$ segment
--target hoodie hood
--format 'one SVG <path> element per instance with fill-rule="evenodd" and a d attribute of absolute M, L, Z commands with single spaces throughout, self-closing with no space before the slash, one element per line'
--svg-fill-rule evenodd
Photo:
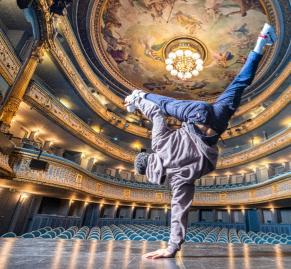
<path fill-rule="evenodd" d="M 153 184 L 161 184 L 162 177 L 164 174 L 164 170 L 162 160 L 157 153 L 153 153 L 149 155 L 147 167 L 146 171 L 146 175 L 150 183 L 151 182 Z"/>

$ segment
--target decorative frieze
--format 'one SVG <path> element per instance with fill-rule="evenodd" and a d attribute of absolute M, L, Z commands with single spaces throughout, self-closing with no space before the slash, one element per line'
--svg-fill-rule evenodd
<path fill-rule="evenodd" d="M 32 103 L 38 107 L 44 112 L 59 123 L 60 125 L 64 127 L 69 131 L 74 134 L 81 139 L 92 146 L 108 155 L 120 160 L 128 162 L 133 162 L 135 157 L 135 152 L 126 150 L 119 146 L 113 143 L 100 133 L 96 133 L 93 129 L 81 120 L 74 114 L 66 108 L 51 95 L 47 92 L 40 88 L 40 86 L 35 83 L 32 83 L 26 95 L 26 100 Z"/>
<path fill-rule="evenodd" d="M 64 188 L 76 191 L 81 191 L 91 195 L 106 199 L 112 199 L 120 201 L 145 203 L 156 204 L 169 204 L 171 197 L 169 190 L 154 189 L 156 188 L 148 189 L 129 187 L 116 183 L 109 182 L 90 173 L 86 173 L 81 169 L 74 165 L 59 160 L 44 156 L 40 158 L 49 162 L 49 169 L 46 171 L 36 171 L 29 168 L 30 161 L 34 155 L 29 153 L 21 152 L 21 154 L 16 154 L 16 160 L 13 166 L 13 171 L 15 175 L 14 180 L 32 182 L 36 184 L 43 184 L 59 188 Z M 197 190 L 194 196 L 193 205 L 197 206 L 234 205 L 240 205 L 255 204 L 290 197 L 291 193 L 291 178 L 287 175 L 276 181 L 267 181 L 258 185 L 249 186 L 244 189 L 237 190 L 226 189 L 218 191 L 213 191 Z M 3 156 L 0 155 L 0 165 L 2 165 L 2 160 Z"/>
<path fill-rule="evenodd" d="M 9 85 L 12 85 L 16 77 L 21 65 L 20 61 L 18 59 L 15 54 L 13 49 L 7 39 L 3 31 L 0 28 L 0 72 Z"/>
<path fill-rule="evenodd" d="M 217 169 L 222 169 L 240 165 L 240 164 L 247 163 L 265 156 L 284 148 L 290 146 L 291 142 L 291 128 L 289 128 L 277 135 L 266 141 L 245 151 L 234 154 L 224 158 L 219 158 L 217 165 Z"/>

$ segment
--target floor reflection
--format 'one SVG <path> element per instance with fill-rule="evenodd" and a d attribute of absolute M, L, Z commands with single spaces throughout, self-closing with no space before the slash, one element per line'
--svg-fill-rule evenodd
<path fill-rule="evenodd" d="M 166 242 L 128 241 L 100 241 L 78 240 L 18 239 L 0 239 L 0 269 L 12 268 L 31 269 L 35 269 L 39 268 L 46 269 L 132 269 L 207 269 L 285 269 L 290 268 L 291 260 L 291 248 L 287 246 L 277 245 L 250 245 L 230 244 L 226 245 L 200 244 L 185 244 L 182 249 L 175 258 L 151 260 L 143 257 L 145 253 L 153 251 L 157 249 L 166 247 Z"/>
<path fill-rule="evenodd" d="M 105 259 L 104 269 L 110 269 L 114 266 L 111 265 L 112 252 L 113 248 L 113 241 L 111 240 L 106 242 L 108 242 L 108 245 L 106 251 L 106 257 L 104 257 Z"/>
<path fill-rule="evenodd" d="M 55 250 L 55 252 L 54 256 L 52 260 L 52 264 L 51 269 L 57 269 L 61 268 L 60 265 L 60 263 L 63 253 L 64 246 L 66 241 L 64 240 L 58 240 Z"/>
<path fill-rule="evenodd" d="M 282 250 L 280 245 L 275 245 L 274 247 L 275 251 L 276 263 L 276 269 L 283 269 L 285 268 L 283 264 L 283 259 Z M 290 264 L 289 266 L 291 266 Z"/>
<path fill-rule="evenodd" d="M 243 247 L 244 261 L 244 265 L 245 269 L 250 269 L 250 253 L 249 255 L 250 251 L 249 246 L 248 244 L 244 244 Z"/>
<path fill-rule="evenodd" d="M 77 268 L 78 269 L 77 265 L 78 263 L 78 257 L 80 253 L 80 245 L 82 241 L 83 240 L 74 240 L 73 242 L 73 246 L 71 258 L 68 261 L 68 269 L 73 269 Z"/>
<path fill-rule="evenodd" d="M 17 239 L 5 239 L 5 243 L 2 246 L 0 250 L 0 269 L 5 269 L 7 265 L 9 262 L 11 254 L 11 251 L 16 240 Z"/>
<path fill-rule="evenodd" d="M 93 240 L 90 242 L 89 257 L 87 265 L 87 268 L 85 269 L 91 269 L 95 268 L 94 266 L 96 254 L 97 252 L 97 244 L 98 244 L 96 240 Z"/>
<path fill-rule="evenodd" d="M 234 255 L 233 246 L 232 244 L 228 244 L 228 269 L 233 269 L 235 268 L 234 259 Z"/>

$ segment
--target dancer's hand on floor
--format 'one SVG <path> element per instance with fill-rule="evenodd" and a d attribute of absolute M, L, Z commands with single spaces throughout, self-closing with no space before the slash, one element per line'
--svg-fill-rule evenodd
<path fill-rule="evenodd" d="M 150 252 L 143 255 L 144 258 L 152 259 L 165 258 L 170 258 L 176 256 L 172 253 L 171 253 L 166 249 L 159 249 L 153 252 Z"/>

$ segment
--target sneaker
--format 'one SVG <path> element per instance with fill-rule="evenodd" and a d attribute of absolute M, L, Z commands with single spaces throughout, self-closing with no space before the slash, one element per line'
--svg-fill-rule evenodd
<path fill-rule="evenodd" d="M 259 37 L 264 38 L 266 41 L 266 45 L 272 45 L 276 42 L 277 38 L 275 31 L 273 27 L 267 23 L 265 23 L 261 32 L 260 33 Z"/>
<path fill-rule="evenodd" d="M 127 111 L 131 113 L 135 111 L 136 110 L 136 106 L 134 105 L 134 101 L 138 98 L 140 97 L 143 98 L 145 94 L 143 91 L 139 90 L 134 90 L 131 95 L 127 96 L 125 99 L 126 102 L 130 104 L 126 107 Z"/>

